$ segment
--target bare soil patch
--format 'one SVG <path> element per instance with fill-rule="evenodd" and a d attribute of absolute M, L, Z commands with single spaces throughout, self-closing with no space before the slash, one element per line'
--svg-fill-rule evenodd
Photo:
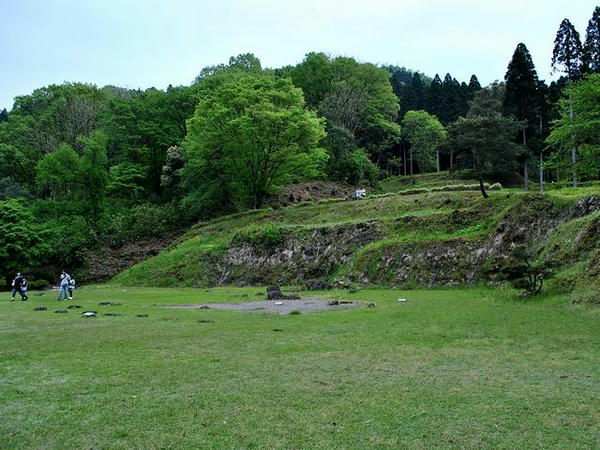
<path fill-rule="evenodd" d="M 329 311 L 361 306 L 360 302 L 345 301 L 345 300 L 336 301 L 326 300 L 319 298 L 306 298 L 298 300 L 285 300 L 279 301 L 267 300 L 263 300 L 240 303 L 214 303 L 204 304 L 182 305 L 165 306 L 162 308 L 171 309 L 209 309 L 239 311 L 244 311 L 256 313 L 285 315 L 297 310 L 303 313 L 310 313 L 324 311 Z"/>

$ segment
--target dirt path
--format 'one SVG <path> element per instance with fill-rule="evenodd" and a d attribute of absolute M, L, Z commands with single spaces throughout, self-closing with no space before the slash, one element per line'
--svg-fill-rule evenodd
<path fill-rule="evenodd" d="M 351 307 L 358 307 L 362 303 L 341 301 L 336 305 L 330 304 L 330 301 L 319 298 L 309 298 L 298 300 L 286 300 L 280 301 L 268 300 L 256 301 L 241 303 L 217 303 L 186 305 L 176 305 L 162 307 L 169 309 L 210 309 L 221 310 L 244 311 L 259 313 L 284 315 L 296 310 L 305 313 L 336 310 Z"/>

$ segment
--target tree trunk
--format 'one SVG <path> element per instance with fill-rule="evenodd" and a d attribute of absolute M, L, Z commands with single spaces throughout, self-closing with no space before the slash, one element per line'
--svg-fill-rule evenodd
<path fill-rule="evenodd" d="M 540 192 L 544 192 L 544 182 L 543 161 L 543 149 L 544 148 L 540 149 L 540 164 L 539 168 Z M 540 120 L 539 124 L 540 128 L 539 130 L 540 132 L 540 138 L 543 138 L 543 124 L 542 117 L 540 114 Z"/>
<path fill-rule="evenodd" d="M 412 146 L 409 151 L 410 153 L 410 175 L 413 175 L 413 157 Z"/>
<path fill-rule="evenodd" d="M 576 188 L 577 186 L 577 182 L 576 161 L 576 149 L 574 146 L 571 150 L 572 167 L 573 175 L 573 187 Z M 569 116 L 572 121 L 573 117 L 573 112 L 572 99 L 570 99 L 569 106 L 570 106 L 569 115 Z"/>
<path fill-rule="evenodd" d="M 439 174 L 440 170 L 440 159 L 439 150 L 436 150 L 436 165 L 437 171 Z"/>
<path fill-rule="evenodd" d="M 528 168 L 527 161 L 525 161 L 523 167 L 524 185 L 524 189 L 525 191 L 529 191 Z M 526 140 L 526 130 L 524 127 L 522 131 L 523 139 L 523 144 L 526 148 L 527 141 Z"/>
<path fill-rule="evenodd" d="M 450 153 L 450 170 L 454 169 L 453 168 L 454 156 L 454 150 L 451 150 Z"/>
<path fill-rule="evenodd" d="M 540 150 L 540 157 L 539 176 L 540 192 L 544 192 L 544 186 L 543 167 L 543 151 Z"/>
<path fill-rule="evenodd" d="M 404 143 L 403 145 L 403 166 L 404 176 L 408 175 L 407 174 L 407 167 L 406 150 Z"/>
<path fill-rule="evenodd" d="M 488 195 L 485 189 L 482 177 L 480 175 L 479 177 L 479 183 L 481 192 L 483 197 L 487 199 L 488 197 Z"/>

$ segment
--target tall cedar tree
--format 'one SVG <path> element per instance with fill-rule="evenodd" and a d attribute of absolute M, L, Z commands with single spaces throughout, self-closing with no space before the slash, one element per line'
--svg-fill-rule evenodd
<path fill-rule="evenodd" d="M 586 32 L 585 42 L 583 48 L 583 61 L 585 70 L 592 73 L 600 73 L 600 6 L 597 6 L 594 11 L 592 18 L 589 20 Z"/>
<path fill-rule="evenodd" d="M 426 98 L 426 106 L 425 110 L 429 113 L 438 117 L 444 124 L 444 114 L 443 114 L 446 109 L 444 91 L 442 81 L 438 74 L 436 74 L 429 87 Z"/>
<path fill-rule="evenodd" d="M 539 81 L 531 56 L 524 43 L 519 43 L 509 64 L 505 77 L 505 81 L 506 91 L 503 105 L 506 114 L 514 116 L 518 121 L 524 121 L 524 127 L 522 130 L 522 142 L 525 147 L 528 143 L 528 137 L 532 137 L 538 121 L 539 97 L 537 89 Z M 522 156 L 524 183 L 524 188 L 528 190 L 528 160 L 529 152 L 525 152 Z"/>
<path fill-rule="evenodd" d="M 8 113 L 6 109 L 4 108 L 0 113 L 0 123 L 8 121 Z"/>
<path fill-rule="evenodd" d="M 482 89 L 480 82 L 479 83 L 478 79 L 475 74 L 473 74 L 470 79 L 469 84 L 469 89 L 473 92 L 475 92 L 481 89 Z"/>
<path fill-rule="evenodd" d="M 564 19 L 561 23 L 554 42 L 554 47 L 552 61 L 552 65 L 553 71 L 557 71 L 565 73 L 570 80 L 575 80 L 581 76 L 582 66 L 582 59 L 583 49 L 579 34 L 568 19 Z"/>

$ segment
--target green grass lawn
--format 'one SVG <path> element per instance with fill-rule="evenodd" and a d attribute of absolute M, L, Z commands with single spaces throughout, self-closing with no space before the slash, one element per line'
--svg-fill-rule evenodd
<path fill-rule="evenodd" d="M 568 298 L 551 297 L 538 301 L 516 301 L 509 292 L 489 289 L 411 291 L 363 290 L 351 295 L 335 290 L 326 295 L 376 302 L 377 307 L 298 315 L 276 316 L 216 310 L 166 310 L 155 305 L 254 300 L 259 288 L 179 289 L 98 287 L 78 289 L 75 304 L 102 312 L 121 312 L 123 316 L 82 319 L 79 309 L 56 315 L 55 292 L 33 297 L 27 302 L 0 302 L 0 448 L 419 448 L 442 447 L 467 448 L 598 448 L 600 444 L 600 323 L 597 309 L 568 307 Z M 100 301 L 122 302 L 122 306 L 97 306 Z M 33 312 L 34 305 L 48 305 L 47 312 Z M 407 297 L 407 303 L 396 302 L 397 297 Z"/>

